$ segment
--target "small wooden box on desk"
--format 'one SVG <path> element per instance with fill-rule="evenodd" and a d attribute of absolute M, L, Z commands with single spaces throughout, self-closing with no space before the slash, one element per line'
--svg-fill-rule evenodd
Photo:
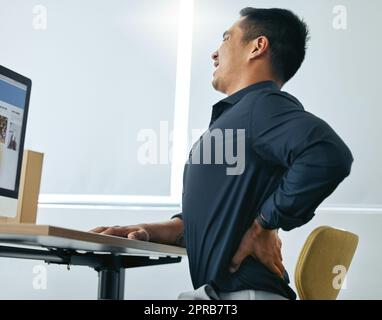
<path fill-rule="evenodd" d="M 22 223 L 35 224 L 36 222 L 37 210 L 41 179 L 44 155 L 41 153 L 29 150 L 25 150 L 23 154 L 23 159 L 19 187 L 19 193 L 17 207 L 17 213 L 15 217 L 5 217 L 0 215 L 0 224 L 18 224 Z"/>

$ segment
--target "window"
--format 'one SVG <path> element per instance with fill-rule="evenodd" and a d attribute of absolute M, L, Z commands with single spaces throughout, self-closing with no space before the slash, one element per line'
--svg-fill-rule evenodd
<path fill-rule="evenodd" d="M 0 36 L 4 50 L 0 52 L 0 63 L 31 78 L 33 84 L 26 142 L 26 148 L 44 152 L 45 156 L 40 202 L 47 203 L 123 204 L 128 203 L 179 203 L 181 191 L 181 175 L 187 152 L 187 126 L 192 34 L 192 15 L 193 1 L 183 0 L 148 0 L 110 1 L 92 0 L 44 1 L 44 6 L 36 6 L 34 1 L 2 1 L 1 6 L 9 8 L 0 12 Z M 142 165 L 136 155 L 143 142 L 138 140 L 139 133 L 145 129 L 154 130 L 158 143 L 170 139 L 169 135 L 174 129 L 173 158 L 164 163 Z M 160 129 L 165 126 L 167 131 L 160 137 Z M 44 28 L 38 27 L 45 18 Z"/>

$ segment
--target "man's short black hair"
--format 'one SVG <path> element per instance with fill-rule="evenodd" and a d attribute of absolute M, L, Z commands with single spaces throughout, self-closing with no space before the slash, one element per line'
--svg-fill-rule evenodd
<path fill-rule="evenodd" d="M 246 18 L 241 22 L 241 27 L 243 31 L 243 42 L 246 43 L 261 36 L 267 37 L 270 44 L 271 60 L 271 67 L 275 77 L 285 83 L 291 79 L 296 73 L 304 60 L 306 51 L 307 42 L 309 39 L 309 31 L 305 22 L 292 12 L 288 10 L 276 8 L 268 9 L 259 9 L 248 7 L 240 10 L 240 15 Z"/>

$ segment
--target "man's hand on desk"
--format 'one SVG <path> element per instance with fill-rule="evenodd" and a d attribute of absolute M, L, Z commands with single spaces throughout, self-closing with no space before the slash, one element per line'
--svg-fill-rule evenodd
<path fill-rule="evenodd" d="M 183 221 L 178 218 L 174 218 L 169 221 L 157 223 L 141 224 L 129 226 L 99 227 L 94 229 L 89 232 L 91 232 L 122 237 L 134 240 L 149 241 L 157 243 L 180 246 L 184 248 L 183 227 Z"/>
<path fill-rule="evenodd" d="M 128 239 L 146 241 L 150 241 L 150 234 L 146 227 L 145 226 L 147 225 L 141 224 L 143 225 L 124 226 L 102 227 L 98 227 L 90 231 L 91 232 L 103 234 L 107 235 L 111 235 L 128 238 Z"/>
<path fill-rule="evenodd" d="M 257 221 L 255 221 L 245 234 L 236 253 L 231 262 L 230 272 L 236 272 L 239 268 L 242 262 L 246 257 L 251 256 L 259 261 L 263 264 L 271 271 L 283 278 L 285 270 L 282 263 L 281 246 L 281 241 L 276 230 L 271 230 L 263 229 Z"/>

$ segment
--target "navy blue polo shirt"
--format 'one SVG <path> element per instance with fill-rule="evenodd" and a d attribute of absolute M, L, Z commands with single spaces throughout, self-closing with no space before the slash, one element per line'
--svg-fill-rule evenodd
<path fill-rule="evenodd" d="M 281 278 L 269 270 L 256 259 L 247 256 L 236 273 L 231 274 L 228 268 L 244 234 L 256 218 L 265 229 L 282 229 L 288 231 L 303 225 L 313 218 L 315 210 L 322 201 L 331 194 L 342 180 L 350 173 L 353 157 L 347 146 L 326 122 L 306 111 L 296 98 L 282 90 L 271 80 L 254 84 L 233 94 L 214 105 L 209 128 L 194 145 L 184 169 L 183 184 L 182 213 L 175 216 L 183 219 L 185 244 L 189 260 L 189 266 L 193 284 L 195 288 L 208 284 L 221 291 L 235 291 L 247 289 L 262 290 L 276 293 L 293 300 L 297 296 L 290 287 L 287 273 Z"/>

